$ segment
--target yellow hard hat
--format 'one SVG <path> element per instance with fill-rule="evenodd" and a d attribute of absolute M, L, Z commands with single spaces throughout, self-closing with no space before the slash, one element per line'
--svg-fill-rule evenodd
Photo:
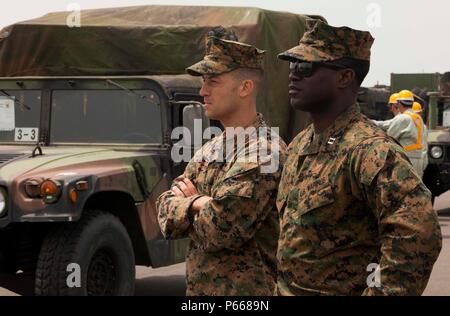
<path fill-rule="evenodd" d="M 414 102 L 412 108 L 413 112 L 418 113 L 422 112 L 422 107 L 420 103 L 416 102 Z"/>
<path fill-rule="evenodd" d="M 397 102 L 397 101 L 399 94 L 397 93 L 395 93 L 391 95 L 389 99 L 389 104 L 396 104 Z"/>
<path fill-rule="evenodd" d="M 397 101 L 407 101 L 414 102 L 414 95 L 411 91 L 407 90 L 403 90 L 399 92 L 398 95 Z"/>

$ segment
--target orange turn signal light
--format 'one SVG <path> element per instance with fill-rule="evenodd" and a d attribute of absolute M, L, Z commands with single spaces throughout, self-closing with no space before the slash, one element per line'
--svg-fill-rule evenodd
<path fill-rule="evenodd" d="M 70 191 L 70 201 L 75 204 L 77 202 L 78 198 L 78 194 L 76 190 L 77 189 L 72 188 Z"/>

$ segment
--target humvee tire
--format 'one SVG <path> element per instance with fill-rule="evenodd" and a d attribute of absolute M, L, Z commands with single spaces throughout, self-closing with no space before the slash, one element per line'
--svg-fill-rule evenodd
<path fill-rule="evenodd" d="M 86 210 L 79 222 L 64 224 L 49 233 L 43 243 L 38 259 L 35 282 L 35 295 L 64 296 L 126 296 L 134 294 L 135 272 L 135 258 L 132 244 L 125 228 L 117 217 L 106 212 Z M 78 264 L 80 273 L 79 284 L 73 283 L 72 269 L 69 265 L 73 263 Z"/>

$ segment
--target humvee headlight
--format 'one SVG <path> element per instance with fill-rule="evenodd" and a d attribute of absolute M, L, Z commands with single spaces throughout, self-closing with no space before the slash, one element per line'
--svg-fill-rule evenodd
<path fill-rule="evenodd" d="M 6 191 L 5 193 L 4 189 L 0 188 L 0 217 L 1 217 L 6 214 L 6 210 L 7 202 Z"/>
<path fill-rule="evenodd" d="M 43 181 L 40 187 L 40 192 L 44 202 L 49 203 L 55 203 L 59 198 L 61 194 L 61 184 L 58 182 L 48 179 L 50 180 L 47 180 Z"/>
<path fill-rule="evenodd" d="M 443 150 L 441 146 L 432 146 L 430 152 L 432 158 L 436 159 L 440 159 L 443 155 Z"/>

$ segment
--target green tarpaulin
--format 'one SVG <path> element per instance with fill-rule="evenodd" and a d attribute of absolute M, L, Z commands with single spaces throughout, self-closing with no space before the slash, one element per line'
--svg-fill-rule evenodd
<path fill-rule="evenodd" d="M 15 24 L 0 31 L 0 77 L 23 76 L 86 76 L 183 74 L 186 67 L 200 60 L 204 53 L 204 35 L 214 26 L 234 27 L 240 41 L 249 43 L 267 51 L 265 66 L 267 81 L 259 100 L 259 109 L 274 126 L 280 126 L 283 135 L 295 133 L 295 130 L 288 130 L 288 126 L 303 127 L 304 118 L 293 115 L 288 106 L 288 64 L 277 59 L 277 54 L 297 44 L 304 31 L 305 19 L 311 17 L 289 13 L 269 11 L 256 8 L 221 7 L 167 6 L 139 6 L 133 7 L 89 10 L 81 11 L 81 27 L 68 27 L 67 22 L 70 12 L 50 13 L 40 18 Z"/>

